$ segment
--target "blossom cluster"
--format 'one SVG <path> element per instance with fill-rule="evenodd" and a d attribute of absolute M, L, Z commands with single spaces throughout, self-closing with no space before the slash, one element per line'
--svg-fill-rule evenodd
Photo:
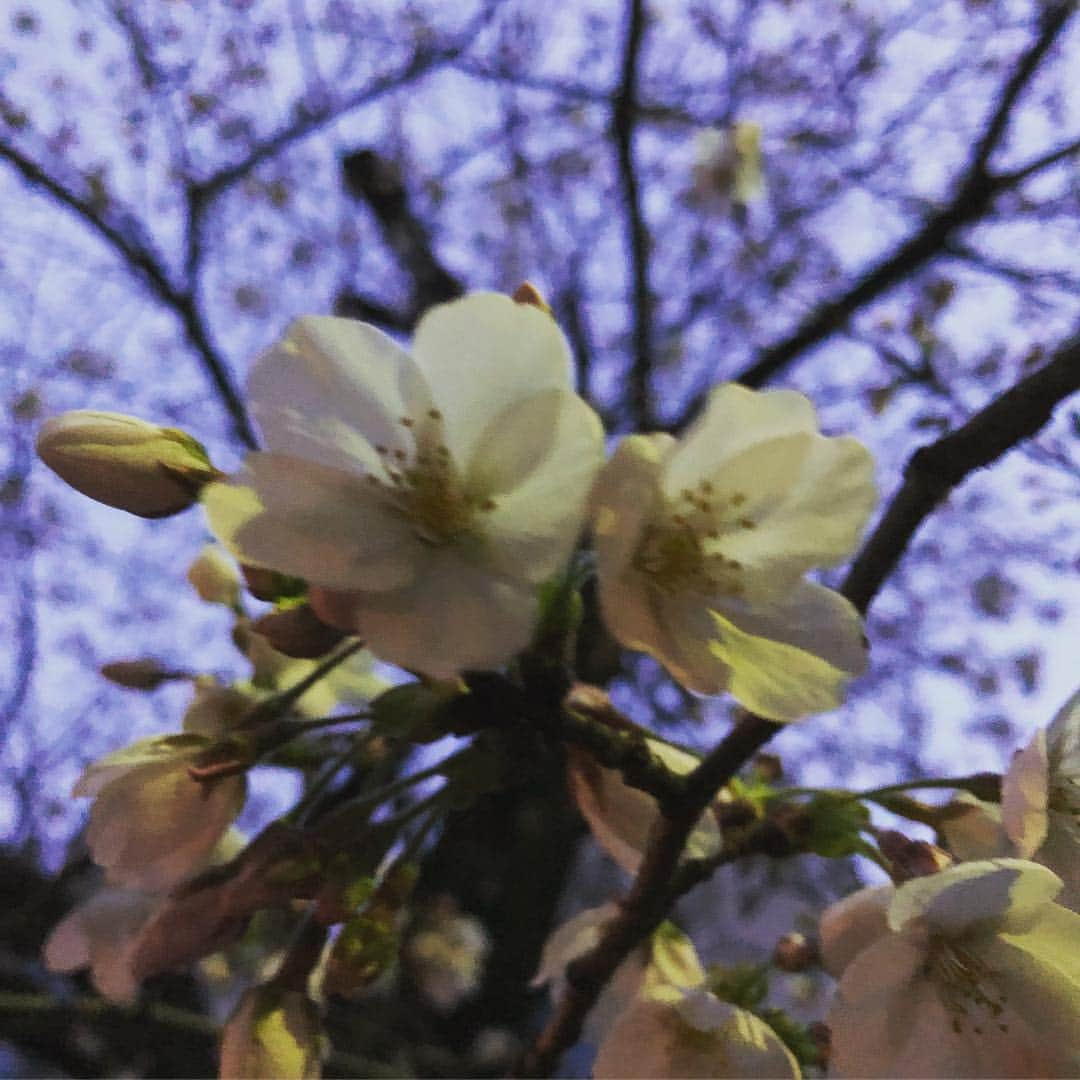
<path fill-rule="evenodd" d="M 189 483 L 195 465 L 172 460 L 186 452 L 203 468 L 200 497 L 212 529 L 242 564 L 304 579 L 313 610 L 324 623 L 364 639 L 379 658 L 432 679 L 450 679 L 464 671 L 502 667 L 529 645 L 537 624 L 540 586 L 563 573 L 587 523 L 592 527 L 602 615 L 620 644 L 653 655 L 687 688 L 706 695 L 730 691 L 744 706 L 769 719 L 788 722 L 838 705 L 847 682 L 866 667 L 865 644 L 857 611 L 839 594 L 804 579 L 807 570 L 836 564 L 850 553 L 876 503 L 871 456 L 854 438 L 821 436 L 810 401 L 793 391 L 751 391 L 733 384 L 719 386 L 682 440 L 667 434 L 626 436 L 606 465 L 604 432 L 596 413 L 571 388 L 570 348 L 551 315 L 540 307 L 487 292 L 433 308 L 417 327 L 411 354 L 372 326 L 337 317 L 300 317 L 255 364 L 248 382 L 250 403 L 267 447 L 249 455 L 240 473 L 218 480 L 197 444 L 139 422 L 102 414 L 70 414 L 45 426 L 38 443 L 42 458 L 81 491 L 154 516 L 173 504 L 179 474 Z M 129 500 L 116 479 L 127 461 L 141 486 Z M 167 489 L 154 500 L 153 478 Z M 80 458 L 77 450 L 85 441 L 94 451 Z"/>
<path fill-rule="evenodd" d="M 272 973 L 242 995 L 224 1032 L 222 1076 L 319 1076 L 323 1052 L 319 995 L 355 996 L 391 977 L 399 961 L 434 1009 L 451 1013 L 478 985 L 489 946 L 485 928 L 468 914 L 438 903 L 404 940 L 413 856 L 441 815 L 502 784 L 508 765 L 479 738 L 436 765 L 337 806 L 314 828 L 304 827 L 342 765 L 394 738 L 421 742 L 462 728 L 432 723 L 476 673 L 504 670 L 509 684 L 549 645 L 553 601 L 593 572 L 600 616 L 619 645 L 652 656 L 690 693 L 731 696 L 758 717 L 783 724 L 836 707 L 867 662 L 867 640 L 853 604 L 806 575 L 849 557 L 877 503 L 871 455 L 855 438 L 822 435 L 812 404 L 798 392 L 718 385 L 685 433 L 629 433 L 609 449 L 598 415 L 572 387 L 570 348 L 550 312 L 531 288 L 512 297 L 480 292 L 430 310 L 419 323 L 410 353 L 373 326 L 334 317 L 301 317 L 253 364 L 247 390 L 264 445 L 227 476 L 190 435 L 115 414 L 75 412 L 44 424 L 38 454 L 73 487 L 107 504 L 155 518 L 201 503 L 215 538 L 188 573 L 201 599 L 233 612 L 233 639 L 252 669 L 232 684 L 135 660 L 106 666 L 110 679 L 143 690 L 182 677 L 195 687 L 181 733 L 142 740 L 88 766 L 74 792 L 93 799 L 85 840 L 107 883 L 55 929 L 44 954 L 52 970 L 89 969 L 103 995 L 130 1002 L 144 977 L 236 946 L 253 913 L 274 904 L 309 915 Z M 837 979 L 826 1047 L 717 967 L 706 968 L 682 932 L 665 922 L 620 965 L 585 1030 L 596 1047 L 595 1076 L 799 1076 L 806 1065 L 839 1076 L 1073 1075 L 1080 1059 L 1079 990 L 1080 695 L 1014 759 L 996 802 L 962 796 L 932 816 L 940 849 L 922 841 L 890 852 L 857 793 L 779 788 L 767 769 L 725 785 L 688 831 L 681 863 L 714 867 L 764 824 L 773 828 L 770 853 L 875 854 L 895 881 L 845 898 L 823 913 L 817 945 L 793 950 Z M 627 765 L 592 753 L 605 739 L 593 728 L 591 742 L 567 748 L 567 787 L 595 840 L 627 873 L 639 874 L 663 812 L 658 794 Z M 247 769 L 270 758 L 302 770 L 309 784 L 297 808 L 246 845 L 232 827 L 245 803 Z M 549 938 L 535 983 L 564 989 L 569 966 L 601 944 L 619 909 L 609 905 L 580 914 Z M 675 785 L 698 767 L 698 756 L 620 718 L 601 718 L 661 771 Z M 359 719 L 372 722 L 363 740 L 302 756 L 310 732 Z M 418 677 L 393 688 L 372 666 L 377 659 Z M 432 795 L 401 795 L 437 775 L 446 785 Z M 274 607 L 257 619 L 245 607 L 245 592 Z"/>

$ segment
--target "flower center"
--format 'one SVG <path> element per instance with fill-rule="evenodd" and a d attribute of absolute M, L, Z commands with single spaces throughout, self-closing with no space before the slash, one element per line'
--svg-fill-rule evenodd
<path fill-rule="evenodd" d="M 983 1034 L 982 1024 L 988 1019 L 1004 1032 L 1008 1026 L 999 1020 L 1006 1003 L 1006 998 L 997 987 L 995 978 L 998 973 L 966 947 L 954 941 L 937 938 L 932 940 L 924 972 L 934 983 L 950 1017 L 953 1031 L 961 1035 L 970 1019 L 972 1031 L 976 1034 Z"/>
<path fill-rule="evenodd" d="M 368 481 L 381 489 L 400 513 L 408 519 L 418 538 L 427 543 L 439 545 L 448 543 L 474 532 L 477 513 L 492 511 L 496 505 L 492 498 L 478 499 L 467 492 L 443 438 L 441 412 L 435 408 L 428 410 L 422 428 L 410 417 L 399 418 L 402 426 L 417 432 L 412 458 L 403 450 L 391 450 L 383 445 L 374 447 L 383 462 L 387 480 L 369 474 Z"/>
<path fill-rule="evenodd" d="M 712 484 L 702 480 L 696 490 L 684 489 L 665 515 L 646 527 L 633 561 L 634 567 L 651 579 L 654 585 L 669 594 L 688 590 L 736 595 L 743 591 L 742 563 L 715 550 L 722 534 L 755 528 L 756 522 L 739 513 L 747 497 L 741 493 L 735 493 L 723 500 L 714 499 Z"/>

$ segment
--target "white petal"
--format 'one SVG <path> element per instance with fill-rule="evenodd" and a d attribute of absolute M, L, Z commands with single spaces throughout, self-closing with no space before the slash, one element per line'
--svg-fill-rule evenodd
<path fill-rule="evenodd" d="M 90 961 L 89 941 L 81 907 L 76 907 L 52 930 L 43 948 L 43 960 L 47 970 L 60 973 L 67 973 L 79 970 L 88 966 Z"/>
<path fill-rule="evenodd" d="M 695 489 L 700 481 L 709 477 L 727 460 L 760 443 L 796 434 L 816 432 L 817 424 L 813 406 L 805 396 L 790 390 L 754 391 L 728 382 L 712 390 L 702 414 L 692 424 L 672 457 L 665 478 L 665 489 L 669 494 L 676 494 L 685 488 Z"/>
<path fill-rule="evenodd" d="M 794 1058 L 769 1027 L 752 1014 L 718 1001 L 711 1013 L 717 1025 L 705 1033 L 696 1028 L 681 1015 L 675 1002 L 642 996 L 633 1002 L 613 1025 L 598 1051 L 593 1070 L 595 1078 L 654 1078 L 799 1077 L 799 1070 Z"/>
<path fill-rule="evenodd" d="M 130 950 L 136 936 L 160 901 L 146 893 L 106 887 L 97 891 L 68 915 L 53 931 L 44 947 L 43 958 L 48 970 L 67 972 L 91 966 L 93 982 L 101 994 L 112 1001 L 133 1002 L 137 992 L 137 984 L 130 963 Z"/>
<path fill-rule="evenodd" d="M 1047 751 L 1046 732 L 1038 730 L 1026 747 L 1016 753 L 1002 781 L 1001 798 L 1002 821 L 1007 834 L 1016 846 L 1017 852 L 1022 858 L 1030 858 L 1045 840 L 1048 826 L 1047 814 L 1049 771 Z"/>
<path fill-rule="evenodd" d="M 444 417 L 446 442 L 456 463 L 465 463 L 473 457 L 473 446 L 494 417 L 518 400 L 548 388 L 570 389 L 570 352 L 564 336 L 550 316 L 530 305 L 519 304 L 504 295 L 480 292 L 428 310 L 417 327 L 412 348 L 415 361 L 431 389 L 433 401 Z"/>
<path fill-rule="evenodd" d="M 490 669 L 506 663 L 530 642 L 539 608 L 533 585 L 494 577 L 485 566 L 476 564 L 451 547 L 431 548 L 415 582 L 407 588 L 388 592 L 363 594 L 356 598 L 356 620 L 359 631 L 379 658 L 434 678 L 452 678 L 465 669 Z"/>
<path fill-rule="evenodd" d="M 800 575 L 808 568 L 833 564 L 850 555 L 877 500 L 872 458 L 866 448 L 852 438 L 829 438 L 805 433 L 758 443 L 725 462 L 709 476 L 720 538 L 712 544 L 717 552 L 778 579 L 774 588 L 784 588 L 784 579 Z"/>
<path fill-rule="evenodd" d="M 413 579 L 420 546 L 405 517 L 390 507 L 384 496 L 358 475 L 300 459 L 275 454 L 252 453 L 236 483 L 212 485 L 202 496 L 212 530 L 240 560 L 303 578 L 316 585 L 345 590 L 361 588 L 372 590 L 397 588 Z"/>
<path fill-rule="evenodd" d="M 110 753 L 88 765 L 72 790 L 72 797 L 91 797 L 96 795 L 107 785 L 137 768 L 160 765 L 172 769 L 180 755 L 196 753 L 210 745 L 209 740 L 193 734 L 167 736 L 154 736 L 137 741 Z"/>
<path fill-rule="evenodd" d="M 589 825 L 597 841 L 612 858 L 629 873 L 636 874 L 646 849 L 652 828 L 660 813 L 655 797 L 626 783 L 617 770 L 601 767 L 586 753 L 571 754 L 568 779 L 579 810 Z M 721 843 L 720 828 L 711 809 L 704 813 L 688 838 L 685 857 L 700 858 L 715 854 Z M 649 748 L 677 772 L 684 775 L 697 766 L 698 758 L 658 740 L 648 739 Z"/>
<path fill-rule="evenodd" d="M 521 399 L 499 414 L 479 437 L 467 473 L 466 488 L 476 499 L 493 498 L 496 508 L 483 514 L 482 523 L 487 559 L 496 572 L 538 583 L 548 579 L 565 564 L 581 532 L 587 498 L 604 455 L 602 426 L 592 409 L 578 396 L 566 390 L 551 389 Z"/>
<path fill-rule="evenodd" d="M 839 593 L 812 582 L 798 581 L 788 587 L 782 595 L 771 595 L 766 603 L 746 603 L 738 597 L 715 597 L 713 607 L 745 633 L 789 645 L 824 660 L 832 667 L 852 677 L 862 674 L 867 666 L 867 650 L 862 621 L 855 607 Z M 754 593 L 754 582 L 748 579 L 749 592 Z"/>
<path fill-rule="evenodd" d="M 412 438 L 400 422 L 402 417 L 420 418 L 431 406 L 429 392 L 412 359 L 386 335 L 364 323 L 334 317 L 306 317 L 293 321 L 282 340 L 259 358 L 249 375 L 248 390 L 254 414 L 272 451 L 304 458 L 338 469 L 377 468 L 379 460 L 374 447 L 409 450 Z"/>
<path fill-rule="evenodd" d="M 651 518 L 664 513 L 664 501 L 661 489 L 662 467 L 676 445 L 672 436 L 659 434 L 650 436 L 631 436 L 623 439 L 613 456 L 599 473 L 592 493 L 590 510 L 601 588 L 606 580 L 612 582 L 625 572 L 639 545 L 643 530 Z"/>
<path fill-rule="evenodd" d="M 860 890 L 830 905 L 822 914 L 819 925 L 819 935 L 823 966 L 834 977 L 839 978 L 855 957 L 889 932 L 886 914 L 894 889 L 890 884 Z"/>
<path fill-rule="evenodd" d="M 835 667 L 826 660 L 796 646 L 747 633 L 717 611 L 712 611 L 714 628 L 709 647 L 715 657 L 731 669 L 729 691 L 744 706 L 759 715 L 778 722 L 787 722 L 834 708 L 841 703 L 851 673 Z"/>
<path fill-rule="evenodd" d="M 981 801 L 966 792 L 959 792 L 949 804 L 949 816 L 942 822 L 940 829 L 952 854 L 961 861 L 972 861 L 1011 856 L 1015 853 L 1012 843 L 1005 832 L 1001 820 L 1001 809 L 999 805 Z"/>
<path fill-rule="evenodd" d="M 890 927 L 899 930 L 918 919 L 939 932 L 953 937 L 980 923 L 999 924 L 1002 919 L 1021 917 L 1051 902 L 1062 889 L 1061 879 L 1044 867 L 1025 860 L 1006 858 L 958 864 L 938 873 L 906 882 L 898 887 L 890 905 L 888 919 Z"/>
<path fill-rule="evenodd" d="M 86 838 L 94 860 L 105 869 L 111 881 L 150 892 L 166 890 L 206 865 L 223 833 L 241 811 L 247 790 L 244 776 L 227 777 L 202 784 L 188 777 L 186 760 L 170 765 L 147 766 L 130 772 L 106 786 L 97 797 L 91 809 Z"/>
<path fill-rule="evenodd" d="M 650 596 L 660 631 L 656 639 L 648 644 L 645 650 L 658 659 L 679 683 L 696 693 L 714 695 L 722 692 L 729 687 L 732 675 L 731 665 L 714 651 L 716 628 L 706 597 L 690 592 L 672 596 L 653 590 Z"/>
<path fill-rule="evenodd" d="M 994 973 L 995 982 L 1011 1008 L 1042 1033 L 1042 1037 L 1063 1051 L 1080 1054 L 1080 1025 L 1076 1022 L 1080 1012 L 1080 915 L 1049 902 L 1035 915 L 1026 920 L 1018 920 L 1015 932 L 1006 931 L 978 942 L 979 956 Z"/>
<path fill-rule="evenodd" d="M 540 987 L 560 979 L 570 963 L 590 950 L 596 945 L 605 926 L 618 912 L 618 906 L 613 902 L 594 908 L 586 909 L 557 928 L 548 938 L 543 947 L 539 967 L 530 985 L 534 987 Z"/>

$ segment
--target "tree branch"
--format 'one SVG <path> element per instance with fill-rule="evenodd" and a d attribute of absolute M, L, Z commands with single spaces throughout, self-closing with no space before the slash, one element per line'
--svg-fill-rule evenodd
<path fill-rule="evenodd" d="M 89 199 L 80 195 L 9 143 L 0 141 L 0 157 L 11 163 L 29 184 L 46 192 L 58 203 L 68 209 L 102 239 L 181 321 L 188 341 L 193 347 L 232 421 L 236 436 L 248 447 L 256 447 L 256 439 L 240 394 L 232 378 L 227 361 L 212 344 L 193 292 L 176 288 L 171 280 L 162 259 L 153 251 L 147 239 L 133 235 L 135 218 L 127 213 L 116 215 L 113 221 Z"/>
<path fill-rule="evenodd" d="M 649 380 L 652 364 L 652 300 L 648 277 L 650 240 L 644 218 L 633 150 L 637 101 L 637 76 L 645 29 L 644 0 L 629 0 L 620 83 L 613 100 L 612 133 L 614 139 L 624 212 L 626 216 L 626 241 L 630 258 L 631 280 L 631 305 L 633 317 L 632 360 L 629 377 L 630 420 L 638 428 L 651 427 L 652 410 Z"/>
<path fill-rule="evenodd" d="M 658 926 L 677 895 L 679 860 L 692 829 L 717 792 L 783 725 L 752 715 L 740 721 L 687 778 L 683 793 L 664 802 L 639 873 L 597 946 L 567 967 L 567 987 L 550 1021 L 522 1063 L 522 1076 L 550 1075 L 562 1053 L 579 1039 L 584 1019 L 607 982 L 632 949 Z M 1051 361 L 997 398 L 957 430 L 914 452 L 905 471 L 905 482 L 853 564 L 840 591 L 864 614 L 903 554 L 916 530 L 939 502 L 973 472 L 988 465 L 1042 428 L 1060 402 L 1080 388 L 1080 331 L 1059 348 Z M 680 884 L 693 884 L 693 876 Z"/>
<path fill-rule="evenodd" d="M 753 362 L 734 377 L 734 381 L 750 387 L 761 387 L 797 359 L 839 330 L 855 313 L 922 268 L 946 247 L 957 231 L 985 215 L 997 197 L 1040 170 L 1058 162 L 1078 149 L 1072 142 L 1016 171 L 993 175 L 987 170 L 989 159 L 1002 140 L 1016 104 L 1045 57 L 1060 36 L 1076 6 L 1069 0 L 1061 0 L 1045 7 L 1036 38 L 1018 60 L 972 152 L 967 166 L 954 187 L 955 194 L 948 204 L 929 217 L 917 231 L 857 279 L 846 291 L 817 307 L 790 335 L 759 351 Z M 702 406 L 707 390 L 697 394 L 672 427 L 681 428 Z"/>

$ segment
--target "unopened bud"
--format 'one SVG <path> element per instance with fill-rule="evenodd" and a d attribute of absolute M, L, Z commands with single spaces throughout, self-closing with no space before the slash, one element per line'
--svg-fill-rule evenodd
<path fill-rule="evenodd" d="M 546 314 L 553 317 L 553 311 L 537 288 L 531 282 L 524 282 L 512 293 L 512 299 L 517 303 L 535 307 L 542 311 Z"/>
<path fill-rule="evenodd" d="M 117 685 L 130 689 L 147 691 L 154 690 L 164 683 L 187 677 L 186 673 L 175 671 L 165 667 L 158 660 L 151 658 L 114 661 L 101 666 L 100 672 L 104 677 Z"/>
<path fill-rule="evenodd" d="M 204 447 L 188 434 L 173 428 L 163 428 L 124 414 L 77 410 L 47 420 L 37 435 L 37 453 L 44 463 L 73 488 L 95 500 L 145 518 L 158 518 L 175 514 L 193 505 L 202 486 L 220 475 L 209 460 Z"/>
<path fill-rule="evenodd" d="M 802 972 L 817 962 L 818 956 L 815 944 L 799 932 L 789 932 L 782 937 L 775 946 L 772 959 L 775 966 L 786 972 Z"/>
<path fill-rule="evenodd" d="M 251 629 L 266 638 L 273 649 L 289 657 L 303 659 L 313 659 L 323 657 L 344 639 L 344 632 L 323 623 L 315 614 L 310 605 L 303 604 L 296 607 L 268 613 L 254 622 Z"/>
<path fill-rule="evenodd" d="M 248 565 L 240 565 L 244 581 L 250 594 L 257 599 L 268 602 L 276 602 L 297 597 L 303 595 L 306 585 L 301 579 L 290 577 L 269 569 Z"/>
<path fill-rule="evenodd" d="M 950 855 L 943 849 L 927 841 L 913 840 L 898 831 L 886 830 L 878 834 L 878 847 L 892 865 L 892 875 L 895 881 L 900 882 L 919 877 L 932 875 L 952 865 L 953 861 Z"/>
<path fill-rule="evenodd" d="M 187 576 L 189 581 L 203 601 L 228 606 L 235 604 L 239 593 L 240 581 L 238 573 L 233 563 L 219 546 L 211 544 L 205 547 L 189 568 Z"/>

